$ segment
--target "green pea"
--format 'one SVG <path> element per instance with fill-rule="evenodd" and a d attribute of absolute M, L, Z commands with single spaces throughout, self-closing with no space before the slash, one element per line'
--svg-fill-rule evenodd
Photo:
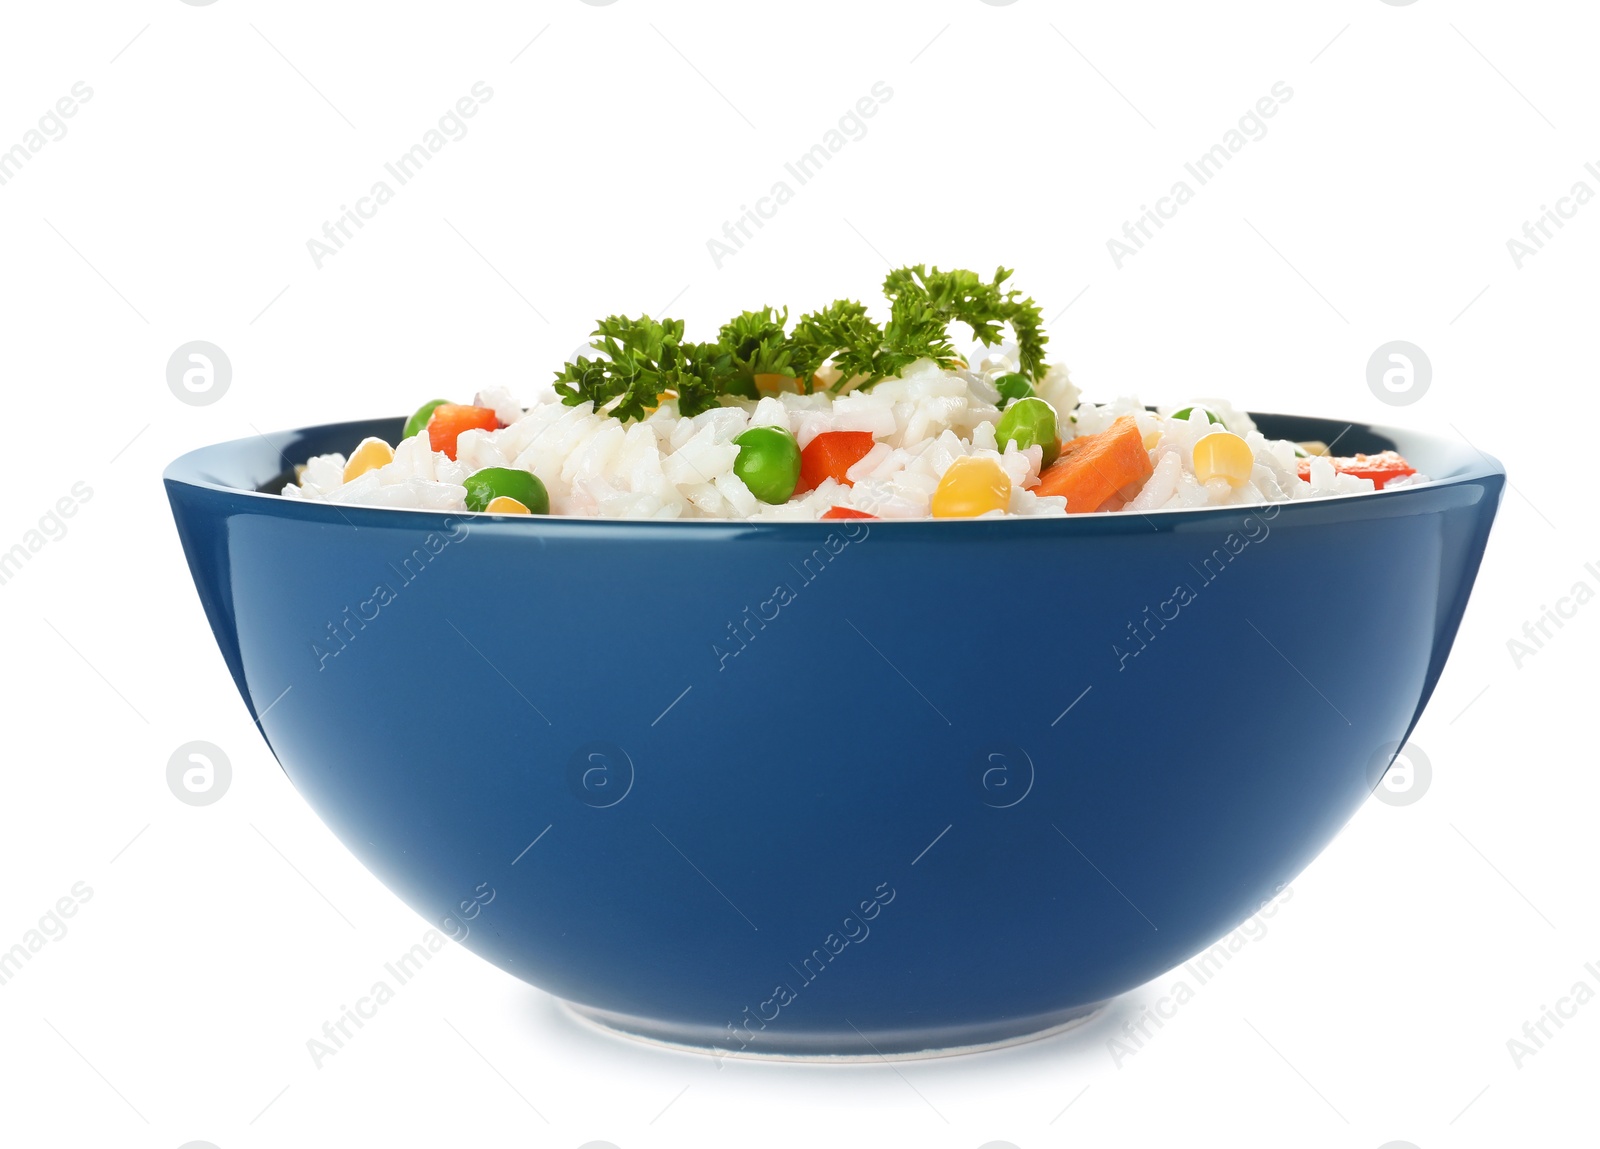
<path fill-rule="evenodd" d="M 1033 396 L 1035 392 L 1027 376 L 1020 373 L 1009 373 L 997 377 L 993 382 L 1001 396 L 1003 406 L 1008 401 L 1019 400 Z"/>
<path fill-rule="evenodd" d="M 523 469 L 493 467 L 479 470 L 466 479 L 466 504 L 469 511 L 482 512 L 495 497 L 509 497 L 519 502 L 533 514 L 549 514 L 549 500 L 546 488 L 538 477 Z"/>
<path fill-rule="evenodd" d="M 1181 409 L 1169 417 L 1176 420 L 1188 420 L 1196 408 L 1191 406 Z M 1211 424 L 1224 425 L 1222 419 L 1207 409 L 1200 408 Z"/>
<path fill-rule="evenodd" d="M 401 438 L 409 438 L 423 431 L 427 426 L 435 409 L 450 402 L 449 400 L 437 399 L 424 404 L 415 411 L 406 422 L 403 431 Z"/>
<path fill-rule="evenodd" d="M 759 500 L 771 504 L 783 504 L 792 496 L 799 479 L 801 467 L 801 453 L 795 438 L 787 429 L 773 426 L 763 426 L 747 429 L 732 441 L 740 447 L 732 470 Z"/>
<path fill-rule="evenodd" d="M 1019 400 L 1007 408 L 1000 420 L 996 430 L 997 443 L 1002 453 L 1009 442 L 1015 441 L 1020 450 L 1037 445 L 1043 449 L 1043 465 L 1048 465 L 1059 456 L 1056 411 L 1047 401 L 1036 397 L 1028 397 Z"/>

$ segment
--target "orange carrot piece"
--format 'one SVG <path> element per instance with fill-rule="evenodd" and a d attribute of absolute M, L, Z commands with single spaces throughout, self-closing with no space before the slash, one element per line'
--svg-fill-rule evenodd
<path fill-rule="evenodd" d="M 446 404 L 435 408 L 427 425 L 431 449 L 445 453 L 452 460 L 456 459 L 457 439 L 462 432 L 469 429 L 491 431 L 500 426 L 494 410 L 468 405 Z"/>
<path fill-rule="evenodd" d="M 873 433 L 863 431 L 832 431 L 818 434 L 808 444 L 801 456 L 801 472 L 794 494 L 802 494 L 816 488 L 827 478 L 831 478 L 843 485 L 853 485 L 847 475 L 848 470 L 868 454 L 876 444 Z"/>
<path fill-rule="evenodd" d="M 1416 469 L 1394 450 L 1388 450 L 1372 455 L 1360 454 L 1350 457 L 1333 457 L 1329 459 L 1337 473 L 1348 474 L 1373 480 L 1375 489 L 1382 490 L 1390 481 L 1416 473 Z M 1298 472 L 1301 479 L 1309 481 L 1311 460 L 1305 457 L 1299 461 Z"/>
<path fill-rule="evenodd" d="M 1032 492 L 1039 497 L 1066 496 L 1068 513 L 1084 513 L 1100 510 L 1125 490 L 1148 479 L 1154 470 L 1133 416 L 1118 417 L 1109 429 L 1096 435 L 1078 437 L 1064 443 L 1062 456 L 1041 473 L 1039 485 Z"/>

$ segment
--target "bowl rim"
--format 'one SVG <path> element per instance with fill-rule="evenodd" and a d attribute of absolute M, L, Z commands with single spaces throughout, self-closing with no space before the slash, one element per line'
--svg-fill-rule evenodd
<path fill-rule="evenodd" d="M 1002 516 L 951 519 L 895 518 L 819 520 L 756 520 L 723 518 L 635 519 L 590 515 L 512 515 L 290 499 L 258 486 L 281 478 L 306 456 L 290 457 L 296 447 L 335 438 L 353 442 L 390 425 L 398 432 L 405 416 L 370 418 L 299 427 L 275 433 L 277 440 L 262 433 L 192 448 L 169 463 L 161 475 L 166 486 L 204 490 L 239 500 L 240 509 L 254 505 L 279 516 L 357 525 L 434 527 L 456 519 L 540 531 L 560 524 L 562 529 L 639 528 L 680 532 L 689 530 L 846 529 L 855 524 L 901 530 L 920 525 L 945 530 L 1004 523 L 1007 530 L 1040 529 L 1019 524 L 1069 525 L 1080 530 L 1130 523 L 1172 523 L 1250 515 L 1304 507 L 1386 506 L 1397 500 L 1505 476 L 1505 466 L 1456 430 L 1460 443 L 1436 433 L 1360 421 L 1253 411 L 1247 413 L 1254 421 L 1319 423 L 1354 431 L 1389 442 L 1409 457 L 1416 453 L 1457 461 L 1445 474 L 1431 474 L 1427 483 L 1392 489 L 1310 497 L 1277 502 L 1066 515 Z M 283 461 L 279 471 L 248 486 L 217 476 L 228 463 L 242 468 L 252 456 L 261 458 L 263 443 Z"/>

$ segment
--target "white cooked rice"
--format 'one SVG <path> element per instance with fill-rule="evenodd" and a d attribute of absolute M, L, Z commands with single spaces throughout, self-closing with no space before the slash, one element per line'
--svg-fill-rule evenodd
<path fill-rule="evenodd" d="M 474 405 L 492 408 L 505 426 L 495 431 L 466 430 L 459 436 L 456 460 L 431 449 L 426 430 L 396 445 L 392 462 L 343 483 L 344 456 L 334 453 L 310 459 L 283 496 L 313 501 L 465 512 L 466 477 L 485 467 L 524 467 L 544 482 L 553 515 L 630 519 L 718 518 L 763 521 L 817 519 L 834 506 L 858 510 L 886 519 L 926 518 L 939 480 L 954 460 L 967 455 L 997 460 L 1012 481 L 1010 516 L 1065 515 L 1065 498 L 1034 496 L 1042 458 L 1041 448 L 996 450 L 995 428 L 1001 416 L 993 378 L 1017 369 L 1014 344 L 1001 348 L 984 348 L 978 368 L 947 370 L 926 359 L 869 389 L 840 394 L 782 394 L 755 401 L 739 400 L 685 419 L 670 399 L 643 421 L 625 424 L 584 404 L 566 407 L 547 383 L 525 409 L 504 387 L 482 390 Z M 1062 440 L 1106 430 L 1118 416 L 1132 415 L 1144 437 L 1155 472 L 1119 513 L 1275 502 L 1374 490 L 1372 480 L 1338 473 L 1327 459 L 1312 457 L 1309 482 L 1299 478 L 1295 443 L 1264 438 L 1247 415 L 1221 400 L 1203 399 L 1150 413 L 1132 396 L 1101 405 L 1083 403 L 1065 368 L 1054 365 L 1037 385 L 1037 393 L 1057 410 Z M 872 432 L 877 446 L 848 472 L 853 486 L 826 479 L 818 488 L 778 506 L 761 503 L 734 473 L 735 437 L 752 426 L 786 426 L 803 448 L 820 432 L 844 430 Z M 1250 480 L 1235 488 L 1219 477 L 1202 484 L 1194 472 L 1193 446 L 1213 429 L 1207 410 L 1249 445 L 1256 459 Z M 1195 408 L 1185 420 L 1170 416 L 1187 405 Z"/>

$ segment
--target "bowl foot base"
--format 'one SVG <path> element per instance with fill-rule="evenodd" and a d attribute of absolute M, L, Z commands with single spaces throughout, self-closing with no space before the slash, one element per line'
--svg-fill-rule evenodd
<path fill-rule="evenodd" d="M 783 1033 L 781 1025 L 757 1030 L 724 1028 L 635 1017 L 557 999 L 558 1004 L 571 1016 L 606 1033 L 641 1042 L 716 1058 L 733 1057 L 764 1060 L 834 1063 L 863 1063 L 943 1057 L 1000 1049 L 1049 1037 L 1082 1025 L 1099 1015 L 1109 1003 L 1103 1001 L 1056 1012 L 994 1022 L 923 1029 L 860 1031 L 847 1021 L 842 1031 Z"/>

